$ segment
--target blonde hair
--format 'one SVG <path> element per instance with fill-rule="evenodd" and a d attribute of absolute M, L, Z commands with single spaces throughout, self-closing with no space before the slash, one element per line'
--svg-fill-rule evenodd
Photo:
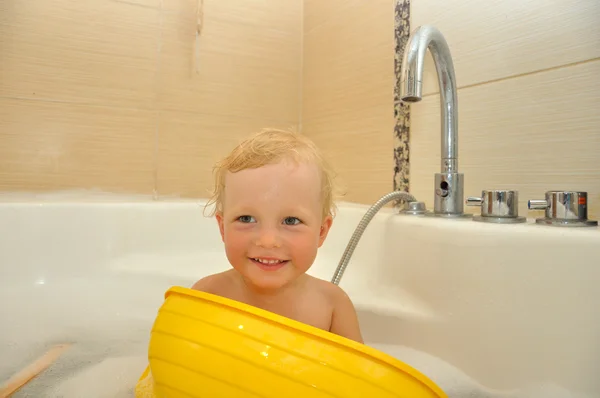
<path fill-rule="evenodd" d="M 321 183 L 322 217 L 324 218 L 329 215 L 334 216 L 336 210 L 334 200 L 335 192 L 334 177 L 334 171 L 315 144 L 303 134 L 290 131 L 274 129 L 264 129 L 244 140 L 234 148 L 230 154 L 215 164 L 213 169 L 214 175 L 214 186 L 209 200 L 205 207 L 215 205 L 210 215 L 223 211 L 223 202 L 226 172 L 234 173 L 242 170 L 256 168 L 286 160 L 313 163 L 317 166 L 320 173 Z"/>

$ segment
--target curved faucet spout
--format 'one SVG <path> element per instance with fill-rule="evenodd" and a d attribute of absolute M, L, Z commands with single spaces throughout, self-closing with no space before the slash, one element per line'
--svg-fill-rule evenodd
<path fill-rule="evenodd" d="M 422 98 L 422 85 L 425 55 L 428 48 L 431 53 L 436 67 L 440 92 L 441 118 L 441 173 L 458 173 L 458 124 L 456 82 L 454 68 L 448 44 L 442 34 L 436 27 L 428 25 L 418 27 L 409 38 L 404 54 L 402 68 L 400 93 L 402 101 L 409 102 L 419 102 Z"/>

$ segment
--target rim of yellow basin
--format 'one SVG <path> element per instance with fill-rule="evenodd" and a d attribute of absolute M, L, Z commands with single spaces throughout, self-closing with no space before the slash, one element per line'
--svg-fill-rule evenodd
<path fill-rule="evenodd" d="M 447 396 L 439 386 L 418 370 L 403 362 L 377 349 L 350 339 L 286 317 L 237 301 L 213 294 L 193 289 L 180 286 L 173 286 L 166 291 L 164 295 L 165 299 L 174 293 L 186 296 L 190 296 L 254 315 L 284 327 L 296 330 L 308 335 L 322 339 L 336 344 L 384 363 L 408 374 L 434 392 L 441 398 L 447 398 Z"/>

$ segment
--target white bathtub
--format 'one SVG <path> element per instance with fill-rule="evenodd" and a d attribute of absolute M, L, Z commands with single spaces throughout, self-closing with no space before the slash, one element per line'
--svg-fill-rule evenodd
<path fill-rule="evenodd" d="M 386 208 L 376 216 L 361 239 L 340 285 L 347 291 L 357 307 L 366 343 L 381 349 L 419 369 L 439 384 L 452 397 L 500 397 L 555 398 L 600 396 L 600 229 L 568 229 L 532 225 L 489 225 L 466 220 L 448 220 L 401 216 Z M 64 342 L 73 344 L 55 364 L 19 391 L 14 397 L 128 397 L 145 364 L 148 333 L 165 291 L 172 285 L 188 286 L 201 277 L 228 268 L 214 219 L 204 218 L 202 203 L 191 201 L 156 202 L 115 197 L 70 201 L 64 197 L 30 201 L 4 198 L 0 206 L 0 383 L 53 346 Z M 329 237 L 309 273 L 330 280 L 351 234 L 368 207 L 342 203 Z"/>

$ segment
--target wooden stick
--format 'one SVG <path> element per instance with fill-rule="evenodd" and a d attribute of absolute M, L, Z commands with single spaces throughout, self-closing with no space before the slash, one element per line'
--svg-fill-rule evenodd
<path fill-rule="evenodd" d="M 61 344 L 53 347 L 43 355 L 11 377 L 0 389 L 0 398 L 7 398 L 9 397 L 24 385 L 46 369 L 59 358 L 59 357 L 64 351 L 70 347 L 70 344 Z"/>

